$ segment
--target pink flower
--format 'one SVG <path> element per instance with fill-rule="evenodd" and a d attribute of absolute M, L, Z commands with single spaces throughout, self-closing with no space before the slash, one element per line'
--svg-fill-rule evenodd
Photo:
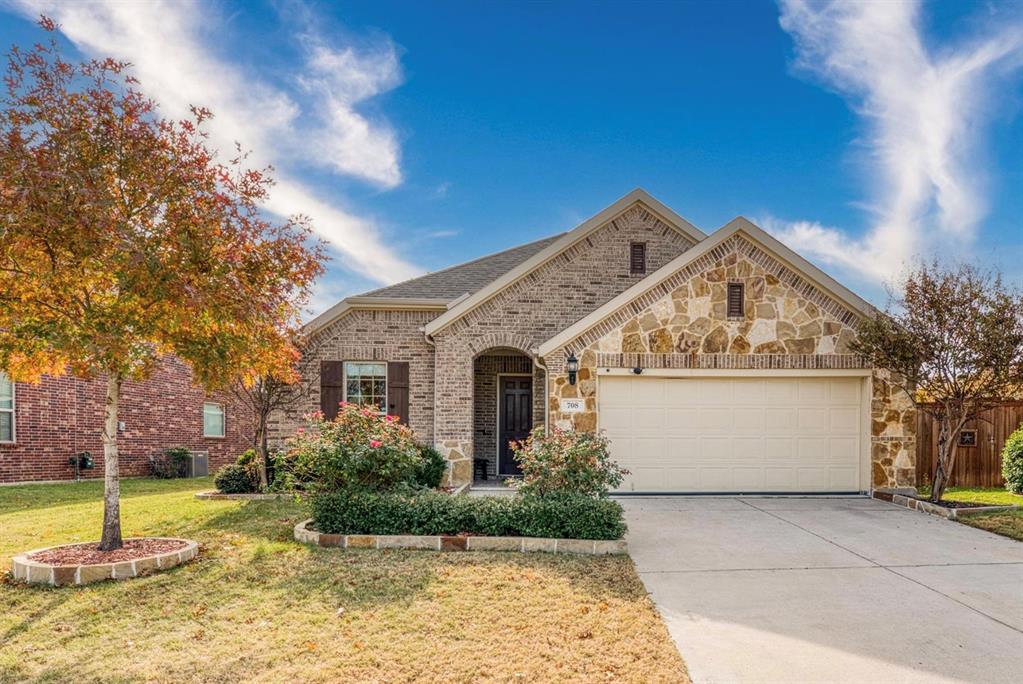
<path fill-rule="evenodd" d="M 371 448 L 378 448 L 382 446 L 382 442 L 378 440 L 370 440 L 369 444 Z"/>

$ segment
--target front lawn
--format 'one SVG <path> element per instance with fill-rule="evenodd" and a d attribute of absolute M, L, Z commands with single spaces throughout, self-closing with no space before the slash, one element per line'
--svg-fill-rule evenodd
<path fill-rule="evenodd" d="M 965 515 L 957 518 L 958 522 L 1018 540 L 1023 542 L 1023 510 L 971 515 Z M 955 487 L 947 489 L 944 496 L 945 500 L 996 506 L 1013 505 L 1023 506 L 1023 496 L 1014 494 L 1003 488 L 962 488 Z M 922 487 L 918 490 L 921 498 L 926 498 L 930 493 L 929 488 Z"/>
<path fill-rule="evenodd" d="M 1023 505 L 1023 496 L 1014 494 L 1003 488 L 979 488 L 951 487 L 946 489 L 943 500 L 994 506 L 1013 505 Z M 927 498 L 930 494 L 930 487 L 920 487 L 918 491 L 921 498 Z"/>
<path fill-rule="evenodd" d="M 76 588 L 31 588 L 5 581 L 0 586 L 0 681 L 445 681 L 688 681 L 682 662 L 628 557 L 604 557 L 318 549 L 293 543 L 290 528 L 308 512 L 293 501 L 198 501 L 192 493 L 213 488 L 210 479 L 192 480 L 129 480 L 122 483 L 122 516 L 125 536 L 156 534 L 191 537 L 203 545 L 199 560 L 161 575 Z M 16 551 L 98 538 L 102 484 L 94 483 L 0 487 L 0 563 L 5 573 Z"/>

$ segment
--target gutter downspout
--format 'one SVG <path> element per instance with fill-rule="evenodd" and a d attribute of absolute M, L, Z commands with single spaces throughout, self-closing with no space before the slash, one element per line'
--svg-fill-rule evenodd
<path fill-rule="evenodd" d="M 544 418 L 545 434 L 550 434 L 550 425 L 549 416 L 550 412 L 549 389 L 549 370 L 540 359 L 537 349 L 533 349 L 531 354 L 534 366 L 540 368 L 544 373 Z"/>
<path fill-rule="evenodd" d="M 437 443 L 437 415 L 438 413 L 436 409 L 436 343 L 432 336 L 425 332 L 425 327 L 420 327 L 419 331 L 423 333 L 425 342 L 434 349 L 434 356 L 433 360 L 434 364 L 434 387 L 433 414 L 434 412 L 433 429 L 434 432 L 431 446 L 435 446 Z"/>

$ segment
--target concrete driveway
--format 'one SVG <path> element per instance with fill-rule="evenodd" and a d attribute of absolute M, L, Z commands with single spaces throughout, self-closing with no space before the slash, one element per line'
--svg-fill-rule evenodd
<path fill-rule="evenodd" d="M 629 524 L 628 545 L 641 577 L 664 618 L 696 684 L 726 682 L 1023 682 L 1023 543 L 867 498 L 669 497 L 621 498 Z"/>

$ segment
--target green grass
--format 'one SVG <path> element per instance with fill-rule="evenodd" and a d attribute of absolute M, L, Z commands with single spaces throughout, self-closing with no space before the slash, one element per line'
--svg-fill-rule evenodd
<path fill-rule="evenodd" d="M 1002 512 L 981 514 L 959 517 L 957 521 L 970 526 L 982 529 L 1023 542 L 1023 510 L 1016 510 Z"/>
<path fill-rule="evenodd" d="M 170 571 L 138 579 L 56 589 L 16 585 L 7 574 L 0 587 L 0 682 L 429 681 L 688 681 L 683 664 L 628 558 L 319 549 L 297 544 L 291 538 L 291 526 L 308 515 L 304 506 L 293 501 L 198 501 L 192 494 L 212 487 L 210 480 L 129 480 L 122 483 L 122 519 L 125 536 L 164 535 L 192 537 L 202 544 L 198 560 Z M 95 540 L 99 533 L 101 482 L 0 487 L 0 566 L 7 570 L 14 553 L 43 546 Z"/>
<path fill-rule="evenodd" d="M 971 488 L 951 487 L 946 489 L 943 500 L 989 505 L 1023 505 L 1023 496 L 1014 494 L 1003 488 Z M 920 497 L 925 498 L 930 495 L 930 487 L 920 487 L 918 490 Z"/>
<path fill-rule="evenodd" d="M 985 530 L 1023 542 L 1023 510 L 960 516 L 957 521 L 967 525 Z M 1003 488 L 967 488 L 953 487 L 947 489 L 942 500 L 997 506 L 1012 505 L 1023 506 L 1023 496 L 1014 494 Z M 930 495 L 930 487 L 922 487 L 917 490 L 923 499 Z"/>

